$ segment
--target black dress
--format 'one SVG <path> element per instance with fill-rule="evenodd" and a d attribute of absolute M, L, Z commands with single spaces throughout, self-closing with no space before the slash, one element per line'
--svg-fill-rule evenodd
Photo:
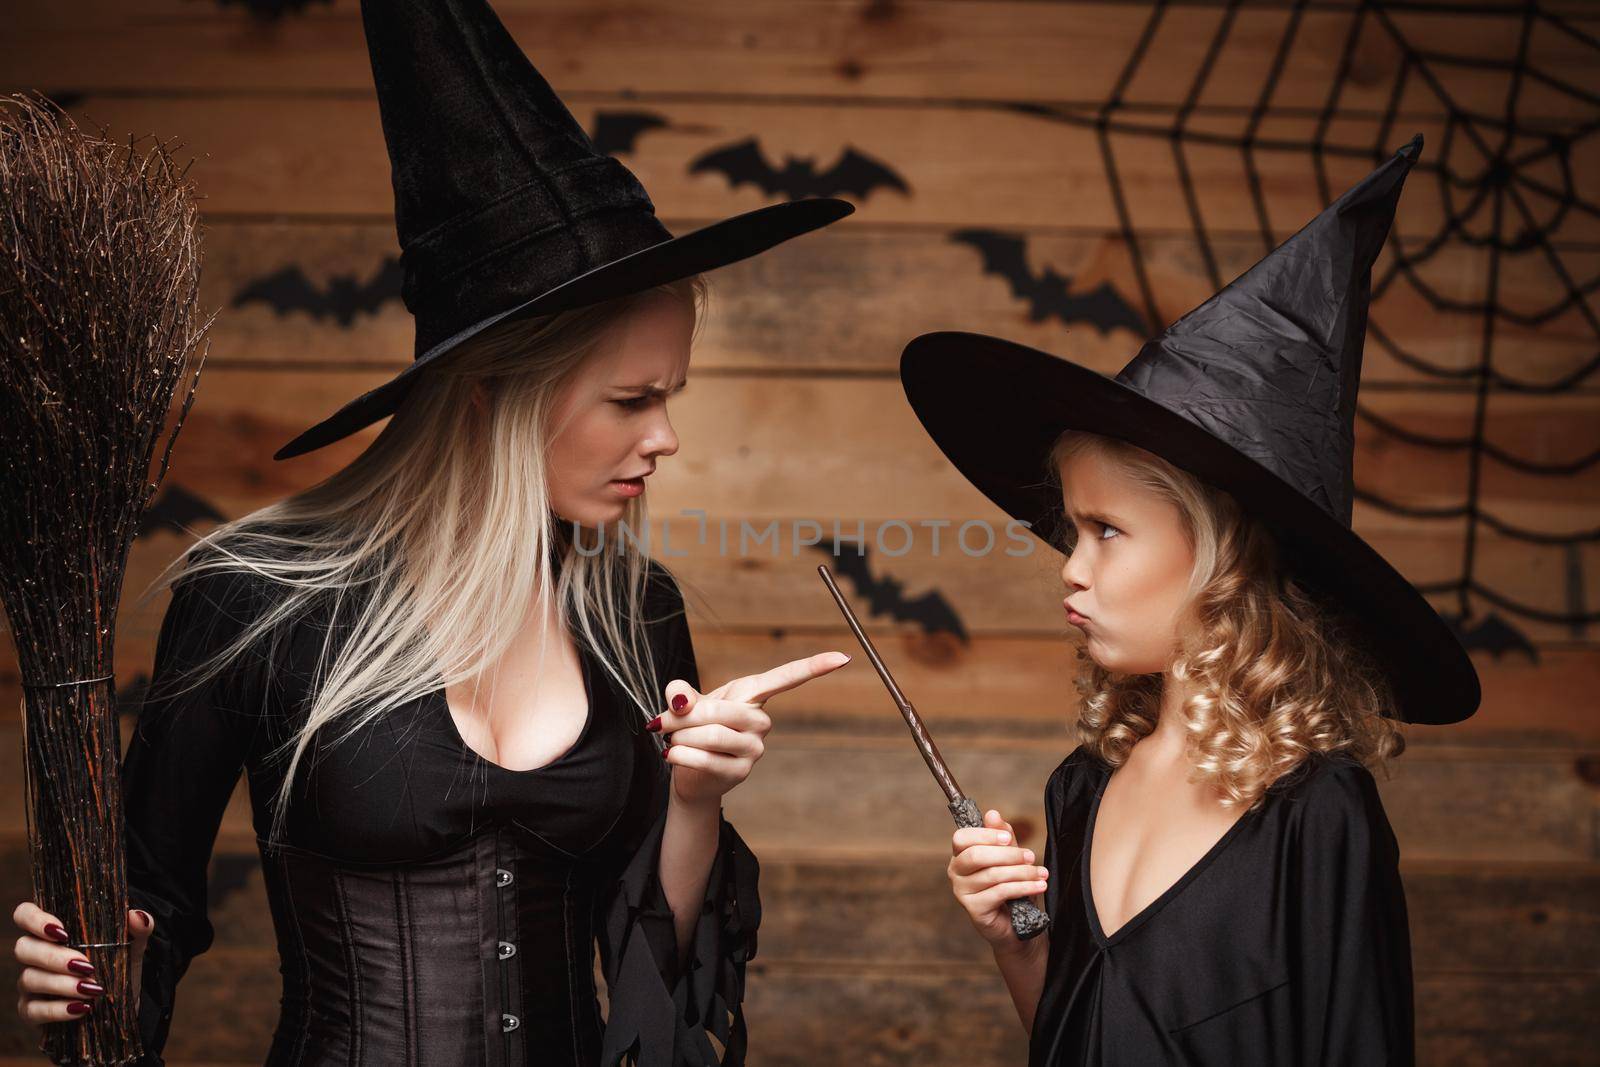
<path fill-rule="evenodd" d="M 1053 921 L 1045 983 L 1031 1034 L 1029 1067 L 1191 1065 L 1392 1065 L 1413 1063 L 1413 994 L 1407 914 L 1398 866 L 1398 849 L 1370 772 L 1351 759 L 1316 755 L 1272 785 L 1263 807 L 1242 815 L 1207 853 L 1163 894 L 1106 938 L 1090 901 L 1089 861 L 1093 826 L 1111 769 L 1080 746 L 1059 765 L 1046 786 L 1047 838 L 1044 861 L 1050 872 L 1045 904 Z"/>
<path fill-rule="evenodd" d="M 746 1033 L 740 1008 L 745 963 L 754 953 L 759 911 L 756 860 L 725 820 L 688 963 L 679 971 L 672 916 L 656 873 L 670 780 L 655 737 L 579 641 L 590 714 L 579 740 L 553 763 L 528 771 L 511 771 L 477 757 L 455 729 L 442 689 L 393 710 L 300 769 L 283 846 L 263 847 L 285 762 L 266 757 L 304 713 L 308 682 L 326 635 L 342 641 L 351 628 L 314 611 L 253 648 L 208 686 L 180 694 L 162 681 L 231 638 L 265 604 L 264 580 L 232 573 L 180 578 L 162 625 L 151 687 L 123 765 L 131 905 L 151 912 L 158 921 L 143 966 L 140 1022 L 150 1064 L 161 1064 L 178 982 L 192 958 L 213 942 L 206 911 L 206 870 L 220 820 L 242 769 L 246 774 L 282 968 L 282 1011 L 267 1060 L 269 1065 L 610 1065 L 625 1061 L 664 1067 L 718 1063 L 711 1035 L 727 1047 L 723 1063 L 742 1064 Z M 654 563 L 646 618 L 662 686 L 675 677 L 700 685 L 680 594 L 665 569 Z M 608 1019 L 602 1020 L 592 972 L 597 941 L 609 999 Z"/>

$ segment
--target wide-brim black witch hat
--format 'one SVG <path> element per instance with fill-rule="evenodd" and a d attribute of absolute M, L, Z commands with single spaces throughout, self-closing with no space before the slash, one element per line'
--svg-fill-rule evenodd
<path fill-rule="evenodd" d="M 906 395 L 928 433 L 962 474 L 995 503 L 1055 548 L 1063 547 L 1060 484 L 1046 468 L 1051 447 L 1063 430 L 1077 429 L 1132 443 L 1226 491 L 1275 534 L 1285 563 L 1298 582 L 1345 615 L 1390 681 L 1397 705 L 1390 713 L 1409 722 L 1442 724 L 1464 720 L 1480 705 L 1479 679 L 1463 646 L 1424 596 L 1351 528 L 1355 406 L 1370 295 L 1370 270 L 1389 231 L 1405 177 L 1421 151 L 1420 135 L 1253 267 L 1146 345 L 1115 378 L 1020 344 L 978 334 L 946 331 L 918 336 L 903 351 L 899 370 Z"/>
<path fill-rule="evenodd" d="M 278 461 L 321 448 L 392 414 L 429 367 L 478 333 L 508 319 L 575 309 L 725 266 L 843 218 L 855 209 L 845 200 L 818 198 L 769 205 L 675 236 L 659 221 L 645 188 L 621 162 L 600 152 L 483 0 L 362 0 L 362 15 L 395 189 L 403 301 L 417 321 L 413 363 L 397 376 L 346 404 L 274 453 Z"/>

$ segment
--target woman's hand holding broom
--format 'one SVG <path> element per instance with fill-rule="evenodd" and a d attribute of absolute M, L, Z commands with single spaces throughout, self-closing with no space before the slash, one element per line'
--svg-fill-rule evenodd
<path fill-rule="evenodd" d="M 14 909 L 13 922 L 24 933 L 15 944 L 14 955 L 21 967 L 18 983 L 17 1012 L 23 1020 L 37 1025 L 73 1021 L 87 1015 L 104 990 L 85 954 L 67 945 L 68 934 L 57 918 L 31 902 L 23 902 Z M 130 975 L 132 999 L 136 1004 L 140 993 L 144 950 L 155 925 L 153 917 L 140 909 L 127 911 L 127 928 L 130 939 Z"/>

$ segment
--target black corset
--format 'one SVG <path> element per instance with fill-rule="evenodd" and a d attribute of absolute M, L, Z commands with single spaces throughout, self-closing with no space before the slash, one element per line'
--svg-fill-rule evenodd
<path fill-rule="evenodd" d="M 451 1064 L 587 1066 L 598 1062 L 603 1027 L 593 976 L 597 891 L 595 871 L 549 856 L 537 840 L 515 829 L 486 830 L 449 855 L 409 866 L 366 869 L 343 867 L 311 855 L 276 850 L 265 863 L 283 967 L 283 1012 L 267 1063 L 287 1067 L 360 1064 L 407 1065 Z"/>
<path fill-rule="evenodd" d="M 213 939 L 206 913 L 206 869 L 219 822 L 241 770 L 248 772 L 254 820 L 281 959 L 283 1006 L 268 1061 L 272 1065 L 611 1065 L 623 1062 L 672 1067 L 716 1061 L 713 1039 L 727 1047 L 722 1064 L 743 1063 L 742 984 L 759 917 L 756 862 L 726 820 L 688 957 L 680 968 L 672 915 L 657 875 L 671 776 L 639 712 L 580 642 L 590 716 L 577 742 L 557 760 L 527 772 L 482 761 L 463 744 L 440 689 L 390 710 L 338 744 L 314 747 L 298 771 L 282 834 L 269 845 L 271 818 L 287 761 L 269 757 L 303 714 L 323 634 L 311 620 L 297 623 L 285 640 L 207 686 L 166 698 L 163 679 L 231 639 L 261 602 L 242 580 L 208 575 L 177 585 L 158 642 L 152 687 L 123 763 L 131 901 L 158 920 L 142 967 L 141 1026 L 150 1065 L 160 1064 L 183 970 Z M 680 598 L 665 569 L 653 564 L 657 585 L 646 611 L 660 690 L 675 677 L 700 685 Z M 598 945 L 610 1014 L 601 1019 L 594 974 Z"/>

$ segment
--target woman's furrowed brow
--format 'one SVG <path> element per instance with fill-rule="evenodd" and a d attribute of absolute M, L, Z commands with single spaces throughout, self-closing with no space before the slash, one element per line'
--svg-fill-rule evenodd
<path fill-rule="evenodd" d="M 648 396 L 662 396 L 683 391 L 687 384 L 686 380 L 681 382 L 670 390 L 664 389 L 651 383 L 645 383 L 634 385 L 622 385 L 615 388 Z"/>

